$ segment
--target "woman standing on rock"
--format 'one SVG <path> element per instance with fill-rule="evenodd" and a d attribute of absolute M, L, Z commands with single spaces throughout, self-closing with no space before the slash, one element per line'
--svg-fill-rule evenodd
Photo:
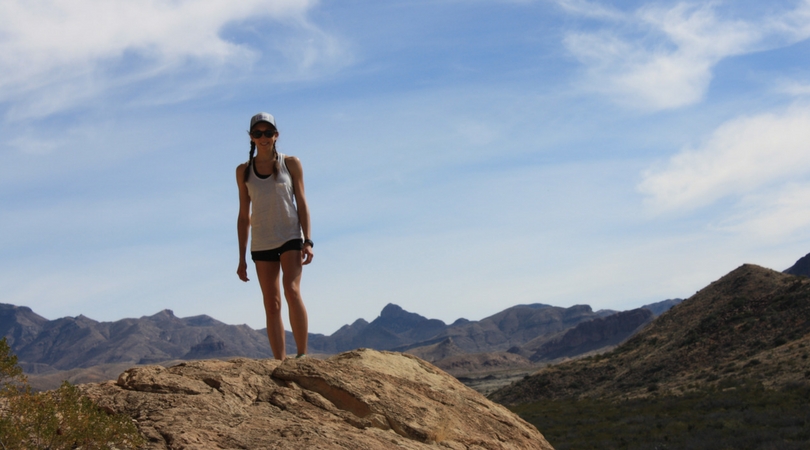
<path fill-rule="evenodd" d="M 285 335 L 281 313 L 281 300 L 280 277 L 288 306 L 292 331 L 297 347 L 297 357 L 305 356 L 307 350 L 308 320 L 300 289 L 302 266 L 311 263 L 313 256 L 313 242 L 310 238 L 310 214 L 305 196 L 302 165 L 298 158 L 279 153 L 276 149 L 276 143 L 279 136 L 273 116 L 267 113 L 258 113 L 251 118 L 249 131 L 251 146 L 248 162 L 237 166 L 236 175 L 239 192 L 239 212 L 237 225 L 240 256 L 237 274 L 242 281 L 248 281 L 246 255 L 249 230 L 251 237 L 251 256 L 255 264 L 264 302 L 268 337 L 275 359 L 286 358 Z"/>

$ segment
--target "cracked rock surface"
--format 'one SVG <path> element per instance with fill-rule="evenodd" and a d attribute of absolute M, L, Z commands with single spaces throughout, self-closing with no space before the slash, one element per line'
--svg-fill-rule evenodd
<path fill-rule="evenodd" d="M 208 360 L 188 362 L 169 368 L 154 366 L 137 367 L 124 372 L 117 381 L 81 386 L 85 393 L 106 410 L 131 416 L 148 439 L 150 449 L 425 449 L 430 448 L 467 449 L 552 449 L 540 432 L 504 407 L 492 402 L 439 369 L 415 357 L 406 354 L 360 349 L 321 360 L 309 358 L 280 361 L 239 358 L 228 361 Z"/>

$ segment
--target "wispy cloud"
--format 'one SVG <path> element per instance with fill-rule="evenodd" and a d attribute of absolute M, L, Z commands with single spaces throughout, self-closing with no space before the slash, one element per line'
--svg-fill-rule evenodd
<path fill-rule="evenodd" d="M 810 107 L 795 106 L 779 113 L 770 113 L 734 119 L 718 127 L 708 139 L 696 148 L 685 148 L 675 155 L 663 166 L 646 171 L 638 188 L 646 196 L 651 207 L 659 211 L 685 211 L 708 205 L 724 198 L 733 197 L 738 200 L 745 196 L 758 195 L 765 189 L 769 189 L 771 197 L 766 201 L 755 202 L 750 206 L 758 211 L 745 214 L 763 214 L 774 209 L 769 204 L 778 205 L 797 204 L 793 200 L 805 190 L 783 189 L 788 183 L 800 182 L 810 174 Z M 760 218 L 759 222 L 771 220 Z"/>
<path fill-rule="evenodd" d="M 277 74 L 280 78 L 305 75 L 320 63 L 333 64 L 340 59 L 341 48 L 335 39 L 312 24 L 307 18 L 307 12 L 318 3 L 314 0 L 248 0 L 237 2 L 222 0 L 184 1 L 154 0 L 143 2 L 113 2 L 100 0 L 46 1 L 5 0 L 0 5 L 0 103 L 31 101 L 41 103 L 38 108 L 11 107 L 11 115 L 28 116 L 46 115 L 93 97 L 108 89 L 177 71 L 192 72 L 185 79 L 190 84 L 218 75 L 217 71 L 226 66 L 244 68 L 261 59 L 263 53 L 272 53 L 277 59 L 274 66 L 286 72 Z M 252 29 L 254 37 L 240 41 L 225 36 L 226 26 L 252 21 L 264 21 Z"/>
<path fill-rule="evenodd" d="M 794 80 L 785 80 L 777 85 L 776 90 L 778 92 L 789 95 L 798 97 L 810 95 L 810 83 Z"/>
<path fill-rule="evenodd" d="M 608 19 L 612 21 L 621 21 L 625 20 L 625 14 L 620 11 L 613 8 L 601 5 L 597 3 L 586 0 L 556 0 L 555 3 L 569 13 L 585 17 L 601 19 Z"/>
<path fill-rule="evenodd" d="M 745 196 L 740 202 L 739 211 L 720 221 L 712 227 L 716 229 L 755 237 L 768 243 L 779 242 L 792 237 L 797 234 L 806 233 L 810 226 L 810 183 L 792 182 L 757 195 Z"/>
<path fill-rule="evenodd" d="M 680 3 L 673 6 L 645 6 L 633 12 L 628 13 L 589 3 L 579 0 L 559 0 L 558 4 L 573 14 L 603 21 L 601 29 L 594 31 L 579 31 L 567 33 L 564 41 L 565 47 L 586 67 L 582 87 L 586 90 L 605 94 L 618 103 L 634 108 L 651 111 L 677 108 L 695 104 L 703 99 L 712 79 L 714 66 L 724 58 L 788 44 L 807 38 L 810 32 L 810 6 L 804 1 L 796 9 L 755 21 L 738 19 L 729 15 L 717 16 L 715 3 L 702 4 Z"/>

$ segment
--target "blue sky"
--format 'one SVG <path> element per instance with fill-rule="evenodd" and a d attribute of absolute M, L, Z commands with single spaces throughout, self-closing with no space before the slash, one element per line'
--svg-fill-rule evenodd
<path fill-rule="evenodd" d="M 454 0 L 408 1 L 221 0 L 126 2 L 106 0 L 42 1 L 0 0 L 0 302 L 28 306 L 49 319 L 82 314 L 103 321 L 150 315 L 169 307 L 180 317 L 207 314 L 227 323 L 265 326 L 256 276 L 247 285 L 237 279 L 235 166 L 247 159 L 249 143 L 245 132 L 251 115 L 262 110 L 275 114 L 280 131 L 279 150 L 302 159 L 312 214 L 316 259 L 304 272 L 303 290 L 312 332 L 329 334 L 360 317 L 372 321 L 387 302 L 448 323 L 462 316 L 475 321 L 518 303 L 589 304 L 596 309 L 628 309 L 669 298 L 686 297 L 745 262 L 783 270 L 810 250 L 810 1 L 635 2 Z"/>

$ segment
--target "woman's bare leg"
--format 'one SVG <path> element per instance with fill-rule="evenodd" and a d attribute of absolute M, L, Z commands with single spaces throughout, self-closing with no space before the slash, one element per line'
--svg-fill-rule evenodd
<path fill-rule="evenodd" d="M 290 321 L 293 335 L 296 341 L 297 351 L 298 355 L 306 354 L 308 341 L 308 319 L 301 293 L 300 286 L 302 271 L 302 252 L 298 251 L 288 251 L 281 254 L 282 281 L 284 289 L 284 294 L 288 305 Z"/>
<path fill-rule="evenodd" d="M 275 359 L 282 360 L 286 357 L 285 339 L 285 335 L 281 312 L 281 299 L 279 281 L 280 263 L 268 261 L 256 261 L 256 269 L 263 296 L 266 318 L 267 333 L 271 348 Z"/>

